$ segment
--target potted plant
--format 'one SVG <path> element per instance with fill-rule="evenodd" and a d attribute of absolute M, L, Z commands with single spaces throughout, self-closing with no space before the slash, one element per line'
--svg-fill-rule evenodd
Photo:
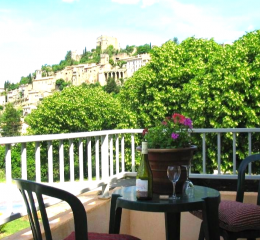
<path fill-rule="evenodd" d="M 167 167 L 171 165 L 178 165 L 183 166 L 182 169 L 181 176 L 176 187 L 176 192 L 179 193 L 182 189 L 182 185 L 187 178 L 187 174 L 185 166 L 190 166 L 193 155 L 197 148 L 197 147 L 191 144 L 191 134 L 193 126 L 191 119 L 184 116 L 178 113 L 174 113 L 171 117 L 167 117 L 161 122 L 157 122 L 155 126 L 149 129 L 145 128 L 143 131 L 143 135 L 144 139 L 148 142 L 148 158 L 150 166 L 152 171 L 153 177 L 153 192 L 159 194 L 172 194 L 172 185 L 167 176 Z"/>

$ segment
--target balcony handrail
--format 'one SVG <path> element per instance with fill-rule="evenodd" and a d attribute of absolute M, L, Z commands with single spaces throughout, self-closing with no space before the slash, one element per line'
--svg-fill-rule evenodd
<path fill-rule="evenodd" d="M 203 134 L 202 146 L 203 160 L 203 171 L 200 175 L 191 173 L 191 178 L 195 177 L 200 178 L 206 178 L 204 177 L 213 178 L 223 178 L 223 176 L 220 172 L 220 158 L 221 154 L 220 149 L 220 133 L 233 133 L 233 135 L 236 133 L 249 133 L 249 139 L 248 148 L 249 156 L 251 153 L 251 133 L 260 132 L 260 128 L 217 128 L 219 129 L 211 128 L 206 128 L 204 129 L 193 129 L 192 132 L 194 134 L 199 133 Z M 120 129 L 116 130 L 108 130 L 88 132 L 69 133 L 55 134 L 42 135 L 26 136 L 8 137 L 4 137 L 0 138 L 0 145 L 6 145 L 6 158 L 5 160 L 10 162 L 11 158 L 10 149 L 10 145 L 18 143 L 23 143 L 36 142 L 34 143 L 40 142 L 58 140 L 68 140 L 84 138 L 95 137 L 108 136 L 120 134 L 135 134 L 142 133 L 143 129 Z M 206 174 L 206 155 L 205 150 L 206 146 L 205 143 L 205 139 L 206 133 L 214 133 L 218 134 L 218 175 L 222 176 L 218 176 L 210 174 Z M 230 178 L 235 178 L 232 176 L 236 176 L 236 172 L 235 157 L 236 159 L 235 150 L 236 150 L 235 143 L 235 136 L 233 136 L 233 161 L 234 165 L 233 170 L 233 175 L 225 175 L 225 177 Z M 8 182 L 12 181 L 11 180 L 10 164 L 8 165 L 6 170 L 7 176 L 6 176 Z M 132 164 L 135 165 L 135 159 L 132 159 Z M 136 151 L 134 147 L 132 147 L 132 151 Z M 134 146 L 135 142 L 132 142 L 133 146 Z M 26 157 L 20 156 L 24 159 Z M 251 172 L 251 168 L 249 172 Z"/>
<path fill-rule="evenodd" d="M 197 133 L 249 133 L 260 132 L 260 128 L 204 128 L 202 129 L 193 129 L 192 132 Z"/>
<path fill-rule="evenodd" d="M 97 187 L 102 187 L 103 196 L 106 196 L 109 190 L 109 185 L 112 179 L 119 179 L 123 177 L 130 176 L 134 177 L 136 174 L 135 166 L 136 146 L 135 136 L 142 133 L 143 129 L 119 129 L 117 130 L 108 130 L 88 132 L 53 134 L 28 136 L 6 137 L 0 138 L 0 144 L 5 146 L 6 152 L 5 157 L 6 183 L 1 183 L 6 185 L 11 184 L 12 180 L 11 154 L 12 148 L 14 144 L 21 143 L 21 178 L 27 179 L 27 159 L 26 152 L 27 148 L 26 143 L 35 143 L 35 161 L 36 181 L 41 183 L 41 155 L 40 157 L 41 142 L 47 142 L 48 178 L 48 184 L 54 185 L 67 188 L 68 185 L 74 186 L 73 192 L 78 187 L 77 193 L 90 190 Z M 191 134 L 202 134 L 201 146 L 202 150 L 202 171 L 200 174 L 190 173 L 190 178 L 237 179 L 236 168 L 236 133 L 248 133 L 248 155 L 251 155 L 252 149 L 252 140 L 251 142 L 252 133 L 260 133 L 260 128 L 206 128 L 204 129 L 193 129 Z M 221 173 L 221 135 L 227 133 L 233 133 L 233 172 L 229 174 L 225 174 Z M 218 164 L 216 174 L 208 174 L 206 162 L 207 157 L 206 150 L 206 134 L 217 134 L 217 160 Z M 60 175 L 59 183 L 55 182 L 53 176 L 53 146 L 52 141 L 59 141 L 59 168 Z M 69 173 L 70 177 L 69 182 L 65 182 L 64 171 L 64 146 L 63 141 L 68 141 L 68 151 L 70 171 Z M 125 136 L 129 135 L 131 140 L 131 148 L 129 161 L 131 167 L 130 171 L 126 171 L 125 166 Z M 79 160 L 79 180 L 75 181 L 74 164 L 74 146 L 73 139 L 78 141 L 77 152 Z M 83 163 L 83 142 L 87 150 L 87 156 L 84 156 L 87 162 L 88 167 L 84 170 Z M 260 175 L 253 175 L 251 165 L 246 179 L 257 179 Z M 92 173 L 92 160 L 94 159 L 96 166 Z M 84 179 L 84 171 L 87 171 L 88 179 Z M 95 149 L 93 156 L 91 154 L 91 149 Z M 93 172 L 97 178 L 93 181 Z M 0 224 L 3 222 L 0 216 Z M 12 220 L 11 216 L 8 220 Z"/>
<path fill-rule="evenodd" d="M 0 138 L 0 144 L 6 144 L 23 143 L 32 142 L 43 141 L 60 140 L 67 139 L 71 139 L 87 137 L 103 136 L 108 134 L 111 135 L 115 134 L 136 133 L 140 133 L 144 130 L 142 129 L 122 129 L 118 130 L 107 130 L 97 131 L 87 132 L 67 133 L 54 134 L 40 135 L 22 136 L 8 137 L 4 137 Z"/>

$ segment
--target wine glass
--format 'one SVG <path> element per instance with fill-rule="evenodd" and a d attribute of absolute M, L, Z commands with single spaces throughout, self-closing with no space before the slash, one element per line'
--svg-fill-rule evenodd
<path fill-rule="evenodd" d="M 173 195 L 168 199 L 178 199 L 181 197 L 177 197 L 176 194 L 175 189 L 176 183 L 179 179 L 181 174 L 181 168 L 182 167 L 174 165 L 176 166 L 168 166 L 167 171 L 167 175 L 169 180 L 172 182 L 173 186 Z"/>
<path fill-rule="evenodd" d="M 187 177 L 186 180 L 183 185 L 182 192 L 185 197 L 192 198 L 194 195 L 194 186 L 192 182 L 191 182 L 189 178 L 189 174 L 190 164 L 186 165 L 182 165 L 186 168 Z"/>

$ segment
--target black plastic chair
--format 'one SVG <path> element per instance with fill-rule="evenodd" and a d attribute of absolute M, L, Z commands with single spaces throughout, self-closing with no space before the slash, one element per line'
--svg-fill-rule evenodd
<path fill-rule="evenodd" d="M 36 195 L 39 209 L 41 214 L 41 220 L 43 224 L 43 229 L 45 234 L 46 240 L 53 240 L 52 236 L 48 218 L 45 205 L 43 199 L 43 195 L 53 197 L 64 201 L 68 203 L 72 210 L 74 218 L 74 222 L 75 230 L 70 235 L 65 238 L 65 240 L 105 240 L 141 240 L 137 238 L 129 235 L 123 234 L 114 234 L 92 233 L 88 233 L 87 226 L 87 217 L 85 209 L 82 203 L 77 197 L 70 193 L 66 191 L 56 188 L 42 184 L 31 181 L 19 179 L 14 179 L 15 182 L 23 197 L 26 206 L 31 228 L 33 234 L 34 240 L 42 240 L 43 238 L 36 206 L 34 198 L 33 193 Z"/>
<path fill-rule="evenodd" d="M 251 204 L 243 203 L 244 198 L 245 180 L 245 173 L 249 163 L 253 162 L 258 161 L 260 162 L 260 154 L 255 154 L 245 158 L 241 163 L 238 170 L 237 193 L 236 197 L 236 201 L 228 201 L 222 200 L 219 206 L 219 219 L 220 235 L 226 240 L 235 240 L 239 238 L 245 238 L 249 240 L 254 240 L 260 236 L 260 181 L 259 181 L 257 201 L 257 204 Z M 203 240 L 204 238 L 203 225 L 204 223 L 202 221 L 200 232 L 199 240 Z M 202 219 L 201 213 L 197 212 L 193 212 L 193 214 Z"/>

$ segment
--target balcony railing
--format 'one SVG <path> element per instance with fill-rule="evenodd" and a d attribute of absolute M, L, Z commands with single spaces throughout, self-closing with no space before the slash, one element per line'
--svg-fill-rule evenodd
<path fill-rule="evenodd" d="M 35 181 L 42 182 L 41 165 L 41 149 L 44 146 L 47 150 L 47 161 L 48 175 L 44 181 L 49 184 L 69 190 L 75 194 L 94 189 L 98 187 L 102 187 L 102 196 L 106 196 L 109 190 L 109 186 L 112 180 L 136 175 L 135 163 L 136 157 L 136 149 L 137 145 L 136 140 L 137 135 L 142 134 L 142 129 L 126 129 L 122 130 L 112 130 L 63 134 L 38 135 L 34 136 L 5 137 L 0 139 L 0 144 L 5 146 L 5 159 L 0 159 L 0 161 L 5 161 L 6 182 L 0 184 L 7 187 L 12 185 L 12 180 L 13 176 L 12 171 L 11 158 L 12 148 L 18 144 L 21 144 L 21 178 L 27 179 L 27 145 L 33 143 L 35 147 L 34 149 L 35 161 Z M 236 169 L 236 150 L 237 134 L 242 133 L 248 135 L 248 156 L 252 151 L 252 134 L 260 134 L 260 129 L 256 128 L 241 128 L 239 129 L 193 129 L 192 134 L 201 134 L 201 140 L 200 147 L 202 150 L 202 158 L 201 160 L 202 172 L 198 174 L 190 172 L 190 178 L 220 178 L 233 179 L 237 178 Z M 233 157 L 230 160 L 233 166 L 233 171 L 228 174 L 221 173 L 221 142 L 221 137 L 228 133 L 233 135 L 232 142 Z M 218 166 L 214 174 L 207 174 L 207 169 L 206 138 L 208 134 L 216 134 L 217 156 Z M 4 216 L 0 217 L 0 224 L 14 219 L 26 213 L 13 213 L 13 203 L 9 199 L 15 200 L 12 191 L 5 192 L 5 198 L 1 197 L 0 202 L 0 209 L 6 209 Z M 58 179 L 54 177 L 54 155 L 56 161 L 58 156 L 59 175 Z M 250 165 L 247 177 L 249 179 L 257 179 L 260 175 L 253 175 L 252 170 Z M 66 159 L 68 160 L 69 166 L 69 179 L 64 176 Z M 75 159 L 77 159 L 78 167 L 78 177 L 75 179 Z M 126 164 L 128 168 L 126 171 Z"/>

